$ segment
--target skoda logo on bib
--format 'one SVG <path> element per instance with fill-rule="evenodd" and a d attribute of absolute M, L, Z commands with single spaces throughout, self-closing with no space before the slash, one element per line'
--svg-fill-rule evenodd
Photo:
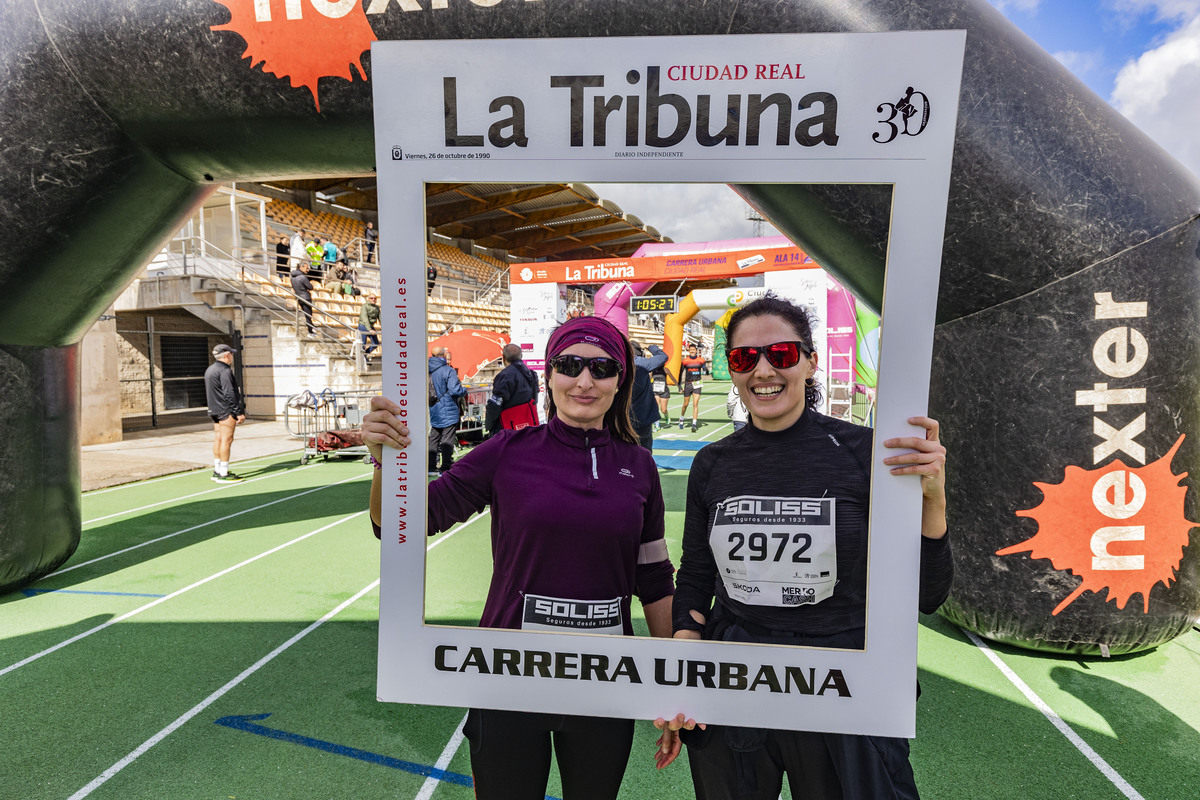
<path fill-rule="evenodd" d="M 748 605 L 786 607 L 819 603 L 832 595 L 837 579 L 834 498 L 813 498 L 738 496 L 717 505 L 709 542 L 729 598 Z"/>

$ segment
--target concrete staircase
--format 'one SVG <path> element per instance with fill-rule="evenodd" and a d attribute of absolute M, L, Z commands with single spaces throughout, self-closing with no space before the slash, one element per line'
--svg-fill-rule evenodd
<path fill-rule="evenodd" d="M 243 374 L 248 413 L 255 417 L 272 416 L 282 418 L 289 398 L 306 391 L 318 393 L 327 388 L 339 393 L 352 394 L 378 393 L 383 383 L 377 361 L 370 362 L 367 369 L 360 369 L 354 350 L 343 342 L 332 342 L 299 335 L 297 324 L 256 314 L 253 318 L 248 316 L 243 331 Z"/>
<path fill-rule="evenodd" d="M 374 393 L 380 389 L 382 378 L 378 360 L 363 361 L 355 344 L 357 334 L 348 340 L 349 330 L 319 323 L 314 337 L 299 334 L 304 328 L 291 296 L 259 283 L 210 276 L 161 274 L 134 281 L 113 308 L 151 312 L 162 309 L 183 309 L 224 335 L 241 330 L 243 346 L 241 360 L 248 415 L 257 418 L 282 418 L 288 398 L 305 391 L 319 392 L 327 387 L 338 393 Z"/>

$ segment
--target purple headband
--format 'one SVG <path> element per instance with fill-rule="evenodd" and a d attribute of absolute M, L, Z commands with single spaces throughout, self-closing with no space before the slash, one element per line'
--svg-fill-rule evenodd
<path fill-rule="evenodd" d="M 582 343 L 591 344 L 599 347 L 609 356 L 621 363 L 623 367 L 618 386 L 622 386 L 632 372 L 632 364 L 627 360 L 628 349 L 624 335 L 611 323 L 601 318 L 593 316 L 584 316 L 570 319 L 556 329 L 550 336 L 547 347 L 547 362 L 572 345 Z"/>

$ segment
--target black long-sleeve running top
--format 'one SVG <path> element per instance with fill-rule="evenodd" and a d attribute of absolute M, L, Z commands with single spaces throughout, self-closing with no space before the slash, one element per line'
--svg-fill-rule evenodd
<path fill-rule="evenodd" d="M 773 630 L 821 636 L 865 627 L 868 516 L 872 430 L 828 417 L 808 408 L 796 424 L 782 432 L 765 432 L 750 425 L 698 452 L 689 477 L 683 549 L 673 607 L 674 630 L 701 628 L 687 613 L 693 608 L 710 619 L 714 593 L 724 608 L 742 621 Z M 949 536 L 938 539 L 921 538 L 920 611 L 931 614 L 946 598 L 953 576 Z"/>

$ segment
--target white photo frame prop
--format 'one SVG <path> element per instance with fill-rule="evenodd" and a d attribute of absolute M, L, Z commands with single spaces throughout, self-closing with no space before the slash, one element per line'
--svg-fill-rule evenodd
<path fill-rule="evenodd" d="M 965 36 L 963 31 L 791 35 L 377 42 L 371 50 L 382 257 L 383 393 L 405 409 L 413 441 L 406 452 L 385 452 L 378 675 L 378 698 L 383 701 L 649 719 L 681 713 L 711 723 L 907 737 L 915 733 L 917 590 L 921 497 L 917 481 L 890 475 L 875 447 L 871 492 L 872 522 L 868 568 L 867 648 L 859 651 L 424 625 L 427 426 L 424 185 L 429 182 L 887 183 L 894 189 L 884 300 L 887 348 L 879 374 L 876 440 L 914 434 L 906 419 L 926 409 L 935 308 Z M 749 109 L 784 94 L 792 119 L 781 126 L 776 108 L 758 111 L 752 126 Z M 735 115 L 739 125 L 723 140 L 713 140 Z M 595 113 L 605 102 L 618 107 L 599 123 Z"/>

